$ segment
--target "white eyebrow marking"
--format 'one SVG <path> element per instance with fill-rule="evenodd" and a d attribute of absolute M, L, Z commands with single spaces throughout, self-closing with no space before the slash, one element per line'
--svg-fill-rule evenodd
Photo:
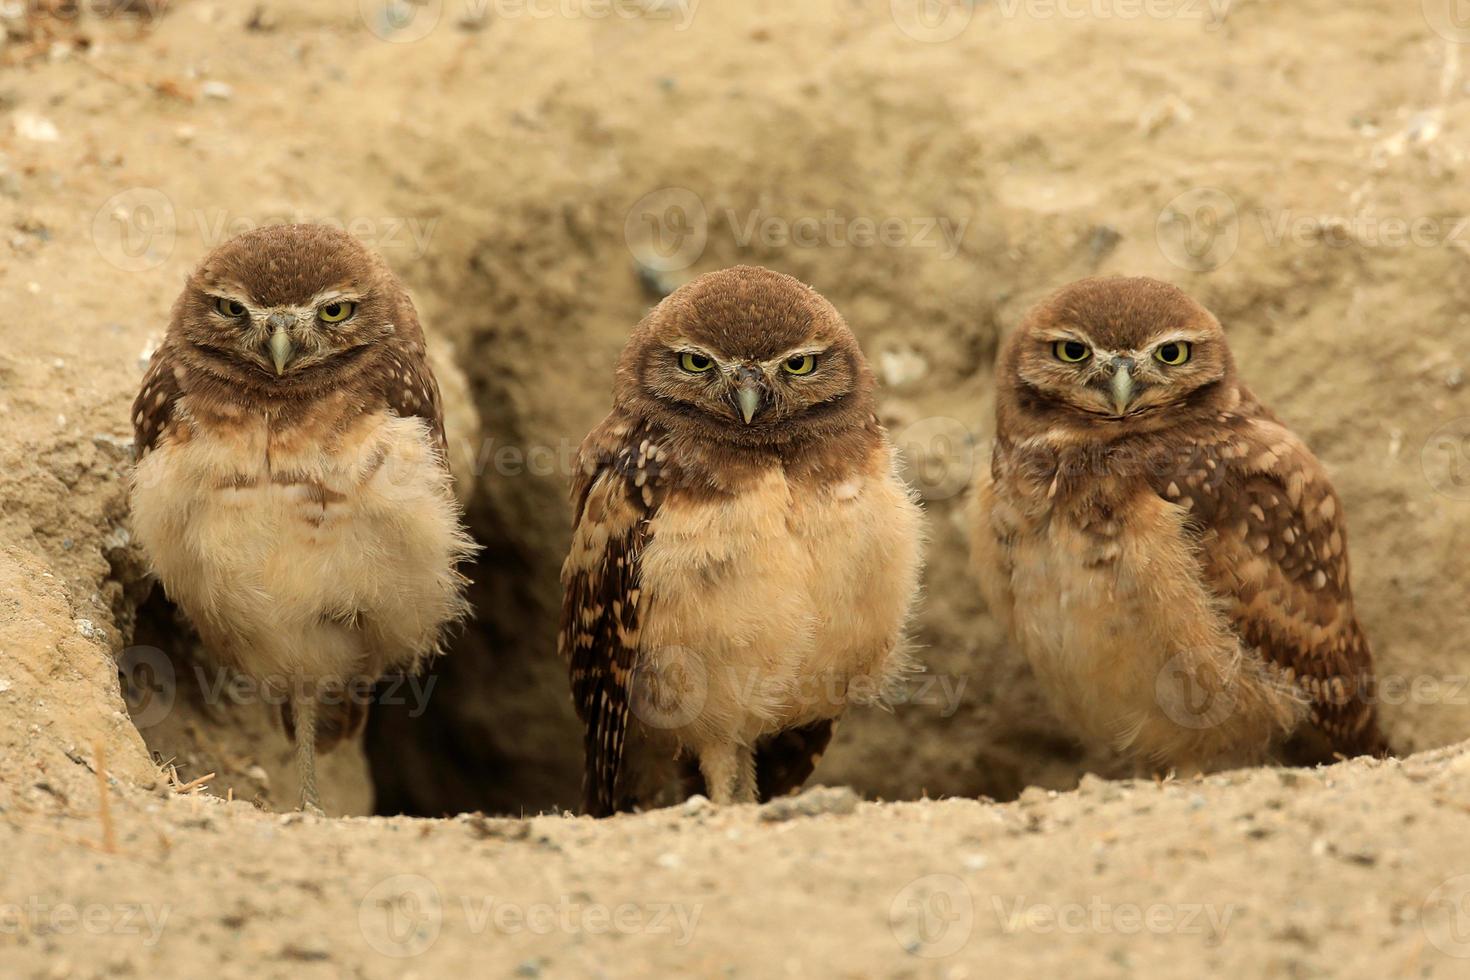
<path fill-rule="evenodd" d="M 1148 349 L 1153 349 L 1169 343 L 1182 343 L 1199 344 L 1204 335 L 1200 333 L 1190 332 L 1186 330 L 1180 330 L 1169 334 L 1165 334 L 1150 342 Z"/>
<path fill-rule="evenodd" d="M 1052 343 L 1060 341 L 1076 341 L 1086 344 L 1090 347 L 1095 346 L 1090 336 L 1082 330 L 1068 327 L 1051 327 L 1042 331 L 1042 338 L 1045 342 Z"/>
<path fill-rule="evenodd" d="M 790 359 L 808 356 L 820 356 L 826 353 L 831 347 L 806 345 L 794 348 L 770 360 L 763 362 L 767 364 L 777 364 Z"/>
<path fill-rule="evenodd" d="M 249 308 L 253 307 L 253 302 L 248 293 L 233 287 L 222 286 L 217 288 L 211 287 L 204 290 L 205 294 L 215 301 L 222 300 L 237 302 Z"/>
<path fill-rule="evenodd" d="M 362 301 L 359 292 L 343 287 L 333 287 L 317 294 L 308 301 L 308 307 L 314 310 L 322 305 L 333 302 L 349 302 L 356 303 Z"/>

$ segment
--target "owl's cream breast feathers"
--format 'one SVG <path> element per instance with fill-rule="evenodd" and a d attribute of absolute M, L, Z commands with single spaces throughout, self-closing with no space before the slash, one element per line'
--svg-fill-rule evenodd
<path fill-rule="evenodd" d="M 906 663 L 899 647 L 919 571 L 920 514 L 892 470 L 886 445 L 870 471 L 820 486 L 795 484 L 779 466 L 769 467 L 735 494 L 670 496 L 650 522 L 650 540 L 642 555 L 642 589 L 649 602 L 639 646 L 658 676 L 696 676 L 703 707 L 678 736 L 691 745 L 729 737 L 749 745 L 761 734 L 840 715 L 849 700 L 867 700 L 884 693 Z M 689 671 L 668 668 L 681 662 L 692 666 Z"/>
<path fill-rule="evenodd" d="M 425 421 L 381 412 L 350 415 L 343 400 L 331 399 L 287 427 L 271 420 L 268 412 L 222 412 L 184 397 L 164 438 L 135 468 L 133 498 L 133 524 L 170 596 L 187 610 L 218 657 L 257 674 L 337 676 L 380 673 L 385 669 L 408 669 L 436 646 L 441 624 L 462 614 L 461 579 L 454 566 L 472 547 L 460 528 L 446 470 L 433 450 Z M 301 650 L 315 638 L 317 650 Z"/>
<path fill-rule="evenodd" d="M 1257 761 L 1304 718 L 1307 706 L 1301 695 L 1254 651 L 1244 648 L 1224 615 L 1223 603 L 1202 581 L 1197 545 L 1188 529 L 1189 511 L 1140 487 L 1107 499 L 1108 519 L 1078 512 L 1067 499 L 1039 509 L 1034 498 L 1015 496 L 1012 488 L 985 480 L 980 487 L 974 545 L 977 571 L 991 607 L 1006 620 L 1058 713 L 1088 735 L 1140 760 L 1192 768 Z"/>

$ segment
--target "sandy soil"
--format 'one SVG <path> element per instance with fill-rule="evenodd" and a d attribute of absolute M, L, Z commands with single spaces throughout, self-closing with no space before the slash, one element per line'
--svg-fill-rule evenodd
<path fill-rule="evenodd" d="M 377 2 L 177 2 L 42 17 L 0 4 L 0 638 L 0 971 L 8 975 L 435 975 L 452 968 L 525 975 L 687 968 L 702 974 L 962 975 L 1056 968 L 1092 975 L 1196 975 L 1206 968 L 1293 975 L 1464 975 L 1466 756 L 1450 746 L 1470 731 L 1470 680 L 1461 646 L 1470 628 L 1470 430 L 1466 48 L 1437 1 L 1326 2 L 982 3 L 923 21 L 904 0 L 534 5 L 429 0 L 397 22 Z M 735 260 L 769 264 L 811 281 L 845 312 L 883 378 L 883 410 L 925 498 L 934 544 L 915 641 L 928 672 L 907 703 L 848 721 L 816 780 L 853 789 L 803 799 L 803 813 L 681 809 L 613 820 L 369 817 L 364 814 L 545 813 L 575 802 L 579 745 L 553 640 L 568 453 L 608 406 L 609 368 L 630 327 L 662 289 Z M 1408 761 L 1218 775 L 1197 783 L 1102 782 L 1121 767 L 1078 746 L 1053 717 L 966 578 L 959 532 L 968 482 L 987 449 L 993 350 L 1031 301 L 1060 282 L 1097 271 L 1155 274 L 1190 288 L 1227 324 L 1245 377 L 1312 443 L 1332 471 L 1348 512 L 1361 614 L 1389 685 L 1382 714 Z M 268 812 L 294 797 L 287 746 L 267 704 L 219 696 L 190 636 L 152 589 L 126 529 L 127 406 L 183 276 L 212 244 L 258 222 L 298 219 L 338 221 L 381 250 L 409 284 L 436 340 L 461 484 L 486 555 L 474 573 L 478 616 L 424 691 L 376 715 L 365 744 L 326 758 L 329 821 Z"/>

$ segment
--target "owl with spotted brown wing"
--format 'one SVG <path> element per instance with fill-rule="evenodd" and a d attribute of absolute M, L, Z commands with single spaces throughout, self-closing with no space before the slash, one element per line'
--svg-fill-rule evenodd
<path fill-rule="evenodd" d="M 1059 714 L 1085 736 L 1145 764 L 1194 771 L 1279 757 L 1298 762 L 1388 752 L 1374 709 L 1372 660 L 1354 611 L 1342 508 L 1322 466 L 1303 443 L 1239 379 L 1219 321 L 1179 289 L 1149 278 L 1086 279 L 1064 288 L 1032 310 L 1004 345 L 997 366 L 997 431 L 991 469 L 978 485 L 972 535 L 974 566 L 990 608 L 1003 620 Z"/>
<path fill-rule="evenodd" d="M 585 728 L 585 808 L 599 817 L 637 803 L 637 773 L 623 763 L 631 745 L 694 762 L 714 803 L 748 802 L 786 792 L 805 782 L 848 704 L 883 699 L 906 666 L 900 642 L 918 584 L 921 516 L 897 473 L 887 435 L 874 414 L 874 378 L 850 330 L 830 303 L 796 279 L 764 269 L 740 267 L 702 276 L 668 296 L 637 326 L 617 366 L 612 413 L 583 441 L 574 485 L 575 531 L 563 572 L 565 589 L 560 646 L 569 663 L 573 699 Z"/>
<path fill-rule="evenodd" d="M 361 731 L 373 682 L 387 673 L 412 673 L 439 647 L 445 628 L 466 613 L 459 563 L 473 552 L 450 484 L 439 390 L 427 363 L 424 337 L 409 295 L 382 261 L 345 233 L 321 225 L 270 226 L 232 239 L 204 258 L 176 302 L 164 341 L 152 358 L 133 409 L 137 460 L 131 497 L 133 529 L 170 598 L 186 612 L 213 658 L 255 680 L 262 695 L 280 700 L 286 731 L 295 739 L 302 806 L 318 807 L 315 754 Z"/>

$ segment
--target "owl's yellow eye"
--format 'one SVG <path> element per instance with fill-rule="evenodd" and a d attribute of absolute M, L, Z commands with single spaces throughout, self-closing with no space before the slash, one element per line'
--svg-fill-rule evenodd
<path fill-rule="evenodd" d="M 802 355 L 789 358 L 782 365 L 784 371 L 789 374 L 798 376 L 811 374 L 815 369 L 817 361 L 814 355 Z"/>
<path fill-rule="evenodd" d="M 1053 345 L 1054 357 L 1066 363 L 1080 363 L 1087 360 L 1092 354 L 1091 349 L 1084 343 L 1073 340 L 1056 341 Z"/>
<path fill-rule="evenodd" d="M 355 312 L 355 304 L 350 302 L 334 302 L 323 305 L 318 311 L 318 318 L 322 321 L 328 323 L 337 323 L 347 320 Z"/>
<path fill-rule="evenodd" d="M 247 308 L 242 304 L 234 300 L 222 298 L 217 298 L 215 304 L 216 310 L 224 316 L 232 318 L 239 318 L 245 316 L 247 312 Z"/>
<path fill-rule="evenodd" d="M 713 369 L 714 361 L 708 356 L 694 352 L 685 351 L 679 355 L 679 364 L 682 369 L 691 373 L 703 373 Z"/>
<path fill-rule="evenodd" d="M 1179 341 L 1163 344 L 1155 350 L 1154 355 L 1157 360 L 1167 365 L 1175 366 L 1183 364 L 1190 360 L 1192 353 L 1192 343 Z"/>

